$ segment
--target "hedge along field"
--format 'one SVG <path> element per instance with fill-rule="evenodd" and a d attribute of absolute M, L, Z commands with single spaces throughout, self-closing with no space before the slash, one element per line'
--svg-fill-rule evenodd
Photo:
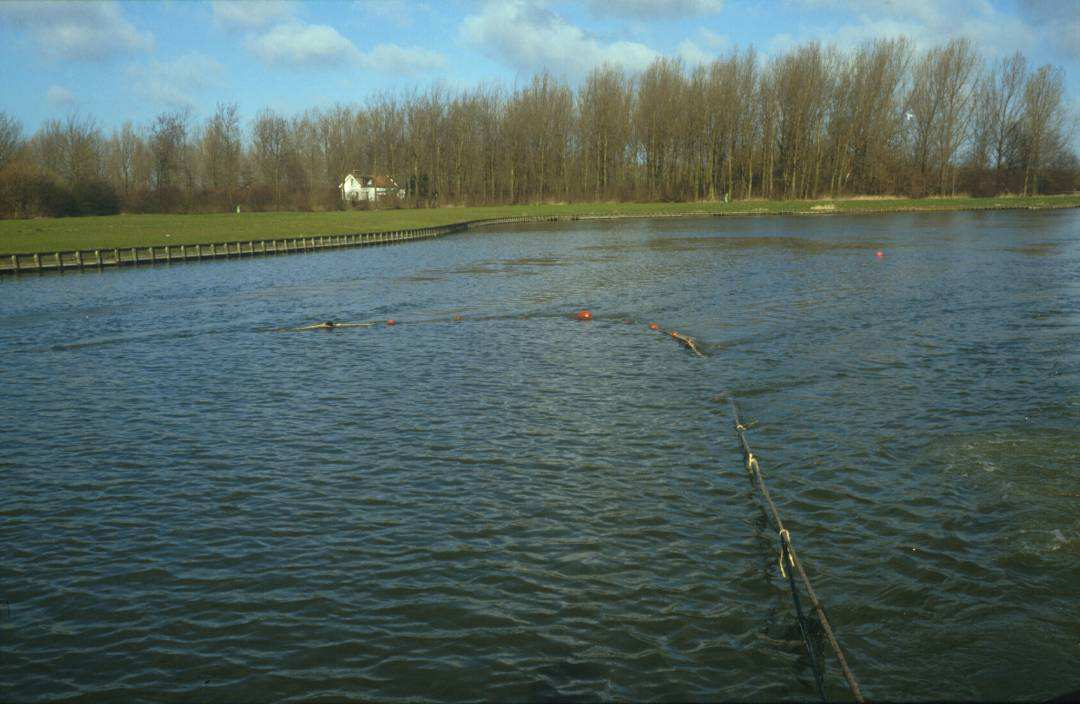
<path fill-rule="evenodd" d="M 795 213 L 850 213 L 867 212 L 1080 207 L 1080 195 L 997 198 L 867 199 L 795 201 L 740 201 L 726 204 L 711 202 L 667 203 L 587 203 L 328 212 L 263 212 L 207 214 L 137 214 L 94 217 L 40 218 L 25 220 L 0 220 L 0 253 L 41 252 L 173 244 L 198 244 L 306 236 L 387 231 L 435 226 L 480 219 L 523 216 L 567 216 L 736 215 Z"/>

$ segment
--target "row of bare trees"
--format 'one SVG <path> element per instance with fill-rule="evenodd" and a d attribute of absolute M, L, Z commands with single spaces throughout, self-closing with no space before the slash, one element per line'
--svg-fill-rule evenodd
<path fill-rule="evenodd" d="M 847 53 L 811 42 L 765 62 L 750 47 L 691 70 L 675 59 L 661 58 L 636 76 L 611 67 L 596 68 L 576 89 L 546 73 L 513 90 L 484 86 L 454 94 L 442 87 L 372 98 L 362 105 L 313 109 L 291 117 L 264 110 L 245 123 L 235 105 L 221 105 L 202 122 L 185 112 L 164 113 L 142 127 L 127 122 L 107 135 L 93 119 L 76 115 L 46 122 L 27 140 L 16 121 L 0 113 L 0 212 L 6 215 L 64 214 L 65 195 L 78 213 L 119 208 L 135 211 L 223 210 L 241 204 L 254 209 L 325 209 L 342 207 L 337 185 L 348 171 L 390 175 L 407 191 L 406 204 L 420 206 L 586 200 L 669 200 L 780 198 L 889 194 L 918 196 L 1072 191 L 1078 188 L 1078 162 L 1070 147 L 1072 120 L 1067 113 L 1061 70 L 1048 66 L 1031 69 L 1021 53 L 986 63 L 963 38 L 920 52 L 903 39 L 873 41 Z M 76 192 L 87 187 L 105 201 L 107 206 L 81 203 Z"/>

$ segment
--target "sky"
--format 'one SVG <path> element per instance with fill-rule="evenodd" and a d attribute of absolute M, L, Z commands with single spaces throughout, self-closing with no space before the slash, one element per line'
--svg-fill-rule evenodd
<path fill-rule="evenodd" d="M 595 66 L 609 62 L 635 72 L 659 56 L 674 56 L 691 66 L 752 44 L 765 58 L 812 39 L 847 50 L 873 38 L 905 35 L 921 48 L 955 37 L 968 36 L 989 59 L 1022 50 L 1034 66 L 1048 63 L 1065 69 L 1067 102 L 1080 115 L 1080 0 L 685 0 L 347 0 L 297 3 L 285 0 L 202 2 L 198 1 L 126 2 L 0 0 L 0 110 L 20 120 L 27 136 L 45 120 L 75 114 L 92 117 L 108 131 L 127 120 L 144 125 L 161 112 L 186 108 L 196 120 L 210 115 L 218 103 L 236 103 L 246 121 L 264 107 L 289 115 L 311 108 L 361 102 L 375 94 L 442 86 L 452 91 L 484 84 L 521 85 L 542 69 L 575 84 Z"/>

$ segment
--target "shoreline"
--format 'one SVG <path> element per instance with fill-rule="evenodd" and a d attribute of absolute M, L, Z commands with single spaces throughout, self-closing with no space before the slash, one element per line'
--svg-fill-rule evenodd
<path fill-rule="evenodd" d="M 531 206 L 504 206 L 391 211 L 366 211 L 364 215 L 397 215 L 399 219 L 416 219 L 418 214 L 438 223 L 423 227 L 357 231 L 320 234 L 274 235 L 266 238 L 240 239 L 213 237 L 204 233 L 178 237 L 170 242 L 171 234 L 135 233 L 137 241 L 117 246 L 115 242 L 78 248 L 48 247 L 18 251 L 0 246 L 0 274 L 79 270 L 313 251 L 322 249 L 374 245 L 438 237 L 501 224 L 663 218 L 852 215 L 879 215 L 901 213 L 970 212 L 1067 209 L 1080 207 L 1080 195 L 1031 197 L 942 199 L 929 201 L 858 199 L 830 201 L 761 201 L 761 207 L 743 208 L 722 203 L 721 208 L 689 209 L 696 204 L 599 204 Z M 51 219 L 44 221 L 55 230 L 92 230 L 91 225 L 107 225 L 128 219 L 156 219 L 157 229 L 174 224 L 201 225 L 200 218 L 220 220 L 219 228 L 227 232 L 235 222 L 230 214 L 187 215 L 125 215 L 90 218 Z M 257 219 L 298 220 L 327 220 L 319 213 L 248 213 L 246 225 Z M 440 216 L 458 213 L 485 213 L 517 212 L 511 215 L 442 222 Z M 30 225 L 35 232 L 43 229 L 41 220 L 0 221 L 0 229 Z M 345 219 L 353 212 L 332 213 L 331 218 Z M 79 239 L 92 239 L 92 232 L 76 233 Z"/>

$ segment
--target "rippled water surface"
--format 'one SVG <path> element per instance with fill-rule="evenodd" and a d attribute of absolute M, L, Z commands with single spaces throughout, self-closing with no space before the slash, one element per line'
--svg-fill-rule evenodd
<path fill-rule="evenodd" d="M 744 472 L 722 392 L 729 391 L 756 425 L 749 434 L 775 498 L 866 695 L 878 699 L 1039 699 L 1080 688 L 1080 211 L 632 221 L 512 227 L 386 248 L 0 280 L 0 700 L 56 698 L 233 701 L 329 698 L 424 701 L 809 699 L 815 690 L 785 585 L 776 571 L 776 543 Z M 386 320 L 399 324 L 323 332 L 276 332 L 321 320 Z M 647 327 L 650 321 L 697 337 L 708 357 L 698 358 Z M 830 657 L 825 691 L 844 698 L 847 689 Z M 571 319 L 581 306 L 594 311 L 592 323 Z"/>

